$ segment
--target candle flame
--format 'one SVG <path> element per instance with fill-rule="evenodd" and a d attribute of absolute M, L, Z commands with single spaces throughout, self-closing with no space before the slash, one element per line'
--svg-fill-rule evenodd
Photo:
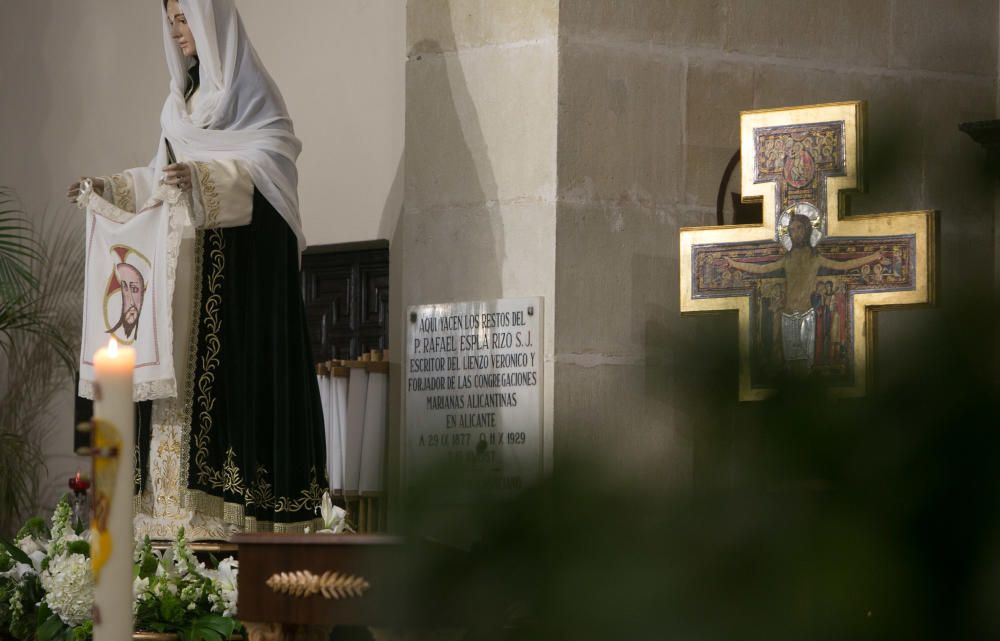
<path fill-rule="evenodd" d="M 111 337 L 108 344 L 108 356 L 112 358 L 117 357 L 118 351 L 118 343 L 114 337 Z"/>

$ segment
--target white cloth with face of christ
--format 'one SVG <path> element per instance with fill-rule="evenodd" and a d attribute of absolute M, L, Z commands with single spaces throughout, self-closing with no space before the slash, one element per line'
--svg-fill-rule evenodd
<path fill-rule="evenodd" d="M 86 211 L 86 238 L 85 281 L 80 366 L 79 395 L 85 398 L 93 398 L 95 375 L 93 355 L 113 337 L 119 344 L 132 347 L 136 354 L 133 397 L 136 401 L 175 397 L 177 388 L 174 364 L 172 303 L 183 227 L 191 216 L 189 201 L 175 186 L 160 185 L 154 190 L 151 198 L 135 213 L 121 209 L 95 193 L 87 181 L 82 190 L 77 204 Z"/>

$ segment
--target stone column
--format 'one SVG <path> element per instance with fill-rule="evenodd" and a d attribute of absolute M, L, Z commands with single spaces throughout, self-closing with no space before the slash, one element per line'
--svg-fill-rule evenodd
<path fill-rule="evenodd" d="M 558 0 L 409 0 L 407 7 L 405 205 L 391 242 L 392 361 L 404 360 L 405 310 L 409 305 L 541 295 L 545 299 L 545 365 L 543 393 L 546 461 L 551 458 L 555 265 L 557 61 Z M 401 373 L 396 365 L 391 423 L 396 429 L 389 444 L 393 451 L 400 452 Z"/>

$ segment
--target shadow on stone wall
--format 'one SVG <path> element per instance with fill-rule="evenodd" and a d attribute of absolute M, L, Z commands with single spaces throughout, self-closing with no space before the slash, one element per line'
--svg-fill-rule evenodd
<path fill-rule="evenodd" d="M 404 305 L 459 300 L 478 300 L 502 297 L 501 261 L 505 251 L 504 235 L 496 181 L 476 105 L 465 75 L 462 52 L 446 52 L 439 40 L 423 40 L 413 45 L 407 68 L 406 194 L 402 222 L 406 239 Z M 449 29 L 442 40 L 454 42 L 454 35 Z"/>

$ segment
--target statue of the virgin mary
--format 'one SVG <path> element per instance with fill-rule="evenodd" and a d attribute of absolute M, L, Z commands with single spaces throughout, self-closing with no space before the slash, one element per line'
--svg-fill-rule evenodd
<path fill-rule="evenodd" d="M 296 159 L 301 149 L 281 94 L 252 47 L 233 0 L 167 0 L 163 4 L 163 35 L 171 87 L 161 114 L 162 135 L 152 164 L 93 181 L 106 199 L 123 210 L 135 212 L 161 182 L 179 187 L 189 198 L 191 214 L 183 231 L 172 306 L 176 394 L 139 405 L 136 463 L 136 535 L 170 540 L 183 525 L 190 539 L 224 539 L 237 531 L 299 531 L 314 524 L 315 511 L 326 488 L 323 417 L 310 352 L 298 274 L 299 256 L 305 244 L 298 211 Z"/>

